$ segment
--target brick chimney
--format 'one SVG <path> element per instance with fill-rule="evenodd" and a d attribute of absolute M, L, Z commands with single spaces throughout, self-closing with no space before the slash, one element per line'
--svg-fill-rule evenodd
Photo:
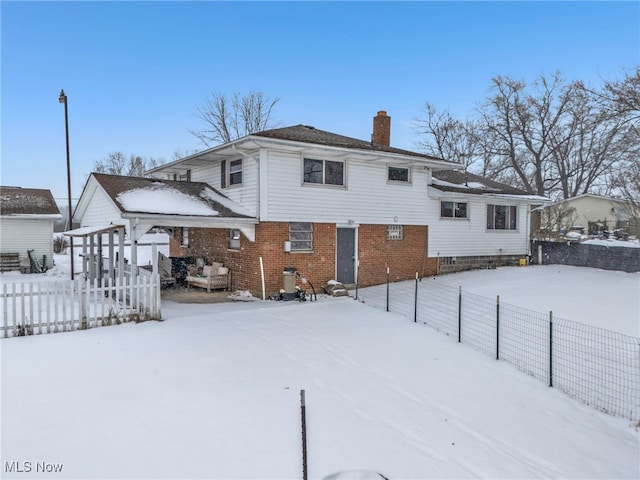
<path fill-rule="evenodd" d="M 391 117 L 387 116 L 386 111 L 378 111 L 376 116 L 373 119 L 373 123 L 372 144 L 380 146 L 390 146 L 390 135 Z"/>

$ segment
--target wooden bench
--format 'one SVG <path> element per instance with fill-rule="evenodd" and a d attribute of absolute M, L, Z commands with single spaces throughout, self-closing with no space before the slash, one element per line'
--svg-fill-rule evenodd
<path fill-rule="evenodd" d="M 212 290 L 230 290 L 231 282 L 231 273 L 219 274 L 204 276 L 187 276 L 186 279 L 188 286 L 194 286 L 204 288 L 209 292 Z"/>
<path fill-rule="evenodd" d="M 229 291 L 231 287 L 231 274 L 225 267 L 224 271 L 228 273 L 219 273 L 222 264 L 216 264 L 213 266 L 204 266 L 202 275 L 189 275 L 185 278 L 188 286 L 194 286 L 204 288 L 209 292 L 212 290 L 225 290 Z"/>

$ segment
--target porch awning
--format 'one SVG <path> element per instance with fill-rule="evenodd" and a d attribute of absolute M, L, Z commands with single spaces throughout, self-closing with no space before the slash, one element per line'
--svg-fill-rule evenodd
<path fill-rule="evenodd" d="M 86 237 L 91 235 L 95 235 L 117 230 L 125 229 L 125 225 L 123 224 L 116 225 L 112 224 L 108 225 L 92 226 L 83 227 L 63 232 L 62 231 L 62 235 L 73 237 Z"/>

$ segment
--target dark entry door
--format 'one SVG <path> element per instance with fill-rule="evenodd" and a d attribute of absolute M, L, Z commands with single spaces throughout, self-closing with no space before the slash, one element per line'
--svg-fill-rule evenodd
<path fill-rule="evenodd" d="M 356 228 L 337 228 L 337 243 L 336 247 L 337 265 L 337 276 L 336 280 L 344 284 L 350 284 L 355 283 L 355 240 Z"/>

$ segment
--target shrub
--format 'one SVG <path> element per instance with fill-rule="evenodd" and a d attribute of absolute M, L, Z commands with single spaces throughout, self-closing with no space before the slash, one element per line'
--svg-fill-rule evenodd
<path fill-rule="evenodd" d="M 54 237 L 53 242 L 53 249 L 54 253 L 59 254 L 66 252 L 66 248 L 67 249 L 69 245 L 69 241 L 66 237 L 61 235 L 58 235 Z"/>

